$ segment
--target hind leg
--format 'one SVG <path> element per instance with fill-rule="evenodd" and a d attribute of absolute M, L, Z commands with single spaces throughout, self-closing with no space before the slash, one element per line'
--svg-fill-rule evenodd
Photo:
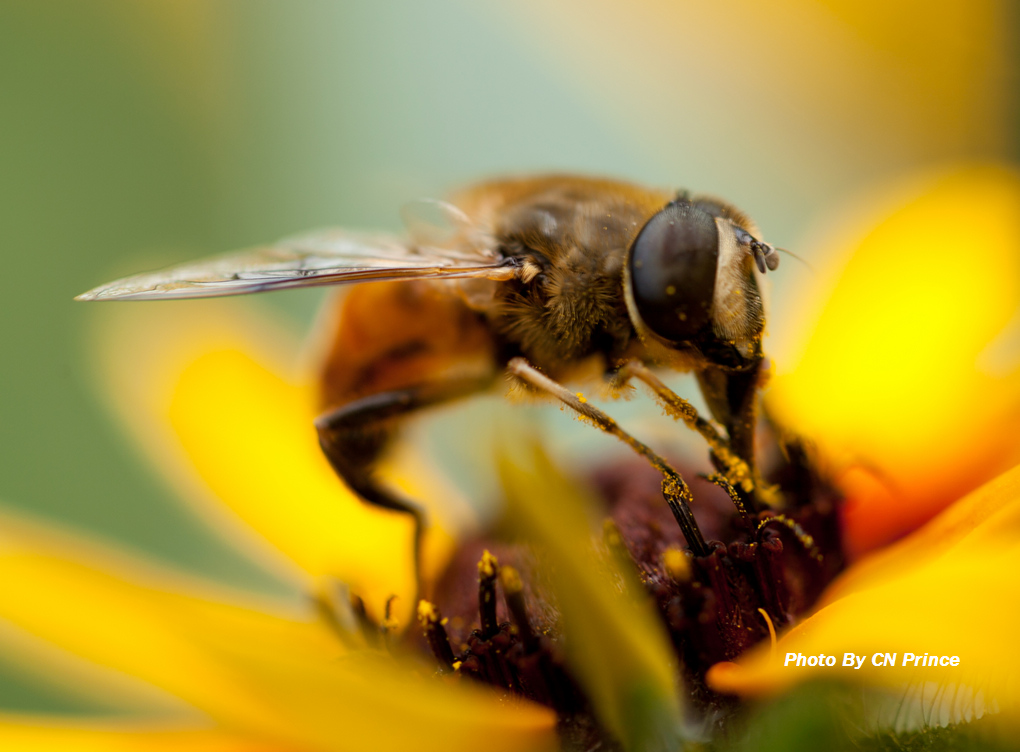
<path fill-rule="evenodd" d="M 491 385 L 491 379 L 475 378 L 432 383 L 367 396 L 326 412 L 315 421 L 321 447 L 335 471 L 362 499 L 376 506 L 410 514 L 415 521 L 414 546 L 416 571 L 420 574 L 421 537 L 426 520 L 424 512 L 419 505 L 381 486 L 373 475 L 375 463 L 393 434 L 400 418 L 416 410 L 440 404 L 481 391 Z"/>

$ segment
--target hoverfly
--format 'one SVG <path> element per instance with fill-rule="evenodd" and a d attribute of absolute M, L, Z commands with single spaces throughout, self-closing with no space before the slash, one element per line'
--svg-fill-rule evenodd
<path fill-rule="evenodd" d="M 321 377 L 323 415 L 315 422 L 322 448 L 340 477 L 367 502 L 415 514 L 419 532 L 423 522 L 418 506 L 384 488 L 372 478 L 372 467 L 404 414 L 485 390 L 508 371 L 535 389 L 551 394 L 629 443 L 667 475 L 667 497 L 695 554 L 706 551 L 686 504 L 687 486 L 657 455 L 618 428 L 608 416 L 578 399 L 559 383 L 583 362 L 598 358 L 619 384 L 633 377 L 646 382 L 674 414 L 704 434 L 731 493 L 754 507 L 763 490 L 754 470 L 753 437 L 764 316 L 758 276 L 778 267 L 776 248 L 760 240 L 757 228 L 743 212 L 717 198 L 649 189 L 620 181 L 563 175 L 495 180 L 466 189 L 441 206 L 453 228 L 443 237 L 421 232 L 411 239 L 330 229 L 289 238 L 270 246 L 245 250 L 115 281 L 80 295 L 78 300 L 145 300 L 225 296 L 300 287 L 375 281 L 353 288 L 341 301 L 341 315 Z M 712 415 L 725 430 L 724 434 L 658 381 L 648 367 L 663 367 L 694 372 Z"/>

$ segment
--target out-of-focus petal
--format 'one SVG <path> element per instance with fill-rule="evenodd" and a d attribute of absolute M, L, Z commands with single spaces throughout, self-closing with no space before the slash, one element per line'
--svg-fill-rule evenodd
<path fill-rule="evenodd" d="M 845 595 L 884 582 L 892 573 L 903 574 L 932 560 L 951 554 L 960 555 L 958 549 L 974 550 L 1015 545 L 1020 535 L 1020 465 L 976 490 L 944 511 L 920 529 L 904 539 L 863 559 L 847 571 L 826 590 L 819 605 L 830 603 Z"/>
<path fill-rule="evenodd" d="M 769 645 L 761 645 L 734 664 L 718 664 L 709 672 L 709 683 L 720 691 L 752 694 L 779 690 L 794 683 L 823 676 L 890 688 L 909 695 L 927 694 L 927 700 L 949 711 L 947 720 L 961 720 L 976 703 L 1016 716 L 1020 708 L 1020 686 L 1014 668 L 1020 664 L 1020 645 L 1016 638 L 1016 625 L 1020 619 L 1020 587 L 1016 586 L 1020 563 L 1020 467 L 969 496 L 912 537 L 848 573 L 834 587 L 820 610 L 780 638 L 774 653 Z M 836 656 L 835 667 L 783 666 L 789 653 Z M 903 664 L 905 654 L 959 657 L 959 665 L 927 667 Z M 860 670 L 841 666 L 845 652 L 866 657 Z M 875 666 L 871 660 L 875 654 L 895 653 L 895 666 Z"/>
<path fill-rule="evenodd" d="M 195 721 L 201 715 L 178 698 L 137 678 L 73 655 L 51 643 L 25 631 L 9 621 L 0 618 L 0 652 L 4 665 L 17 671 L 19 677 L 42 689 L 50 700 L 79 715 L 94 715 L 107 717 L 116 714 L 138 718 L 155 718 L 182 723 Z M 47 712 L 55 712 L 44 699 Z"/>
<path fill-rule="evenodd" d="M 82 658 L 151 683 L 216 717 L 271 726 L 281 722 L 273 708 L 261 705 L 241 679 L 209 658 L 211 644 L 235 642 L 238 650 L 301 655 L 306 660 L 333 660 L 342 653 L 325 627 L 308 619 L 273 615 L 267 605 L 155 567 L 84 542 L 71 535 L 52 532 L 7 513 L 0 529 L 0 615 L 11 623 Z"/>
<path fill-rule="evenodd" d="M 141 724 L 129 722 L 87 722 L 26 716 L 0 716 L 0 748 L 20 752 L 150 752 L 178 752 L 183 749 L 192 752 L 293 752 L 293 748 L 272 745 L 218 730 L 169 729 L 150 724 Z"/>
<path fill-rule="evenodd" d="M 587 98 L 604 118 L 614 118 L 632 140 L 633 160 L 647 159 L 668 181 L 690 179 L 668 168 L 672 163 L 706 176 L 722 167 L 720 159 L 690 149 L 690 143 L 724 144 L 729 158 L 755 174 L 769 174 L 769 181 L 760 183 L 761 202 L 806 200 L 844 190 L 849 176 L 864 177 L 878 165 L 894 169 L 931 160 L 932 155 L 972 153 L 979 143 L 990 153 L 1004 153 L 1014 141 L 1007 115 L 1011 19 L 1007 3 L 995 0 L 948 0 L 883 3 L 846 0 L 733 0 L 723 3 L 679 3 L 672 0 L 643 0 L 631 3 L 529 0 L 523 3 L 486 5 L 480 12 L 496 14 L 500 23 L 515 29 L 554 75 L 567 77 L 572 93 Z M 741 118 L 726 119 L 734 92 L 739 92 L 741 110 L 755 113 L 754 139 L 743 136 Z M 677 86 L 677 71 L 698 69 L 710 62 L 705 74 L 685 82 L 685 97 L 661 96 Z"/>
<path fill-rule="evenodd" d="M 677 668 L 665 634 L 649 604 L 635 594 L 643 592 L 634 575 L 597 556 L 592 546 L 592 506 L 575 484 L 563 477 L 538 447 L 519 440 L 513 453 L 503 453 L 500 460 L 501 479 L 507 492 L 510 518 L 526 532 L 528 539 L 536 543 L 546 558 L 552 587 L 562 614 L 561 627 L 568 664 L 595 706 L 598 717 L 631 751 L 677 748 L 683 730 L 676 682 Z"/>
<path fill-rule="evenodd" d="M 1020 360 L 994 347 L 1020 314 L 1020 180 L 1015 173 L 992 167 L 963 169 L 909 184 L 890 199 L 882 219 L 834 241 L 839 256 L 848 260 L 828 298 L 799 360 L 778 365 L 789 370 L 774 379 L 766 400 L 783 424 L 817 442 L 824 456 L 845 472 L 840 482 L 849 497 L 845 518 L 848 545 L 853 555 L 869 550 L 914 528 L 956 499 L 1013 464 L 1020 455 L 1015 427 L 1020 416 Z"/>
<path fill-rule="evenodd" d="M 225 349 L 200 355 L 183 369 L 169 404 L 169 422 L 197 472 L 216 496 L 305 570 L 315 575 L 331 574 L 347 582 L 353 589 L 377 593 L 384 598 L 393 592 L 409 597 L 411 585 L 408 553 L 411 549 L 411 522 L 408 516 L 370 508 L 342 485 L 321 452 L 313 424 L 316 415 L 313 390 L 284 380 L 276 369 L 259 362 L 242 349 Z"/>
<path fill-rule="evenodd" d="M 223 726 L 288 748 L 334 750 L 477 749 L 550 749 L 555 746 L 554 715 L 545 708 L 500 699 L 496 694 L 469 686 L 446 686 L 420 677 L 387 659 L 371 661 L 346 654 L 323 623 L 302 612 L 225 591 L 80 542 L 71 536 L 48 532 L 11 516 L 4 516 L 0 541 L 0 617 L 81 657 L 137 677 L 180 697 Z"/>
<path fill-rule="evenodd" d="M 312 422 L 317 414 L 316 391 L 310 378 L 295 376 L 295 340 L 242 300 L 190 303 L 171 312 L 164 306 L 135 308 L 130 317 L 117 317 L 104 327 L 101 342 L 111 403 L 181 494 L 264 561 L 273 558 L 251 541 L 249 526 L 304 571 L 314 576 L 328 575 L 344 581 L 365 598 L 377 616 L 391 593 L 399 596 L 396 609 L 406 617 L 413 610 L 412 525 L 409 516 L 365 505 L 342 484 L 322 454 Z M 449 552 L 448 537 L 441 531 L 426 539 L 427 571 L 433 571 Z M 236 517 L 216 513 L 217 500 L 234 511 Z"/>

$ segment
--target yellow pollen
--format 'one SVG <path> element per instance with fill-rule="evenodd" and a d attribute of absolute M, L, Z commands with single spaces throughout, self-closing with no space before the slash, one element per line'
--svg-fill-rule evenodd
<path fill-rule="evenodd" d="M 459 671 L 462 665 L 462 661 L 456 661 L 452 664 L 453 666 L 454 671 Z"/>
<path fill-rule="evenodd" d="M 767 625 L 769 630 L 771 646 L 771 652 L 773 656 L 775 655 L 777 646 L 777 635 L 772 621 L 768 614 L 764 609 L 759 607 L 757 610 L 761 614 Z"/>
<path fill-rule="evenodd" d="M 603 522 L 603 534 L 607 544 L 613 547 L 617 547 L 622 545 L 622 539 L 620 535 L 619 530 L 614 521 L 610 518 L 606 518 Z"/>
<path fill-rule="evenodd" d="M 431 603 L 423 599 L 419 603 L 417 611 L 418 619 L 424 627 L 434 623 L 439 619 L 436 607 Z"/>
<path fill-rule="evenodd" d="M 478 565 L 479 574 L 484 577 L 491 577 L 495 576 L 498 566 L 498 562 L 495 556 L 486 549 L 483 553 Z"/>
<path fill-rule="evenodd" d="M 667 573 L 674 581 L 681 582 L 685 582 L 690 579 L 691 571 L 690 563 L 686 554 L 681 550 L 672 546 L 663 551 L 662 557 L 664 568 Z"/>
<path fill-rule="evenodd" d="M 515 568 L 508 566 L 503 566 L 500 570 L 500 579 L 503 587 L 506 593 L 511 594 L 520 593 L 523 589 L 523 584 L 519 574 Z"/>

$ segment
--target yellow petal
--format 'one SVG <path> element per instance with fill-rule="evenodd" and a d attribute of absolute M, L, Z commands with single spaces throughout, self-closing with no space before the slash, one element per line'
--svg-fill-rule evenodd
<path fill-rule="evenodd" d="M 594 507 L 577 486 L 560 474 L 535 444 L 517 440 L 513 453 L 504 452 L 500 459 L 500 474 L 509 499 L 509 521 L 521 527 L 548 564 L 550 579 L 562 616 L 563 645 L 569 665 L 594 705 L 599 719 L 631 750 L 677 747 L 682 729 L 679 697 L 676 690 L 677 668 L 665 634 L 648 600 L 635 594 L 644 593 L 633 572 L 624 571 L 597 556 L 592 545 L 593 526 L 590 515 Z"/>
<path fill-rule="evenodd" d="M 228 349 L 208 353 L 194 360 L 183 370 L 169 406 L 169 421 L 198 473 L 218 498 L 311 574 L 333 574 L 359 592 L 377 593 L 382 600 L 392 593 L 403 595 L 405 602 L 411 601 L 412 585 L 409 554 L 412 549 L 410 517 L 369 507 L 343 486 L 322 454 L 313 425 L 315 415 L 313 390 L 288 382 L 241 350 Z"/>
<path fill-rule="evenodd" d="M 294 338 L 242 301 L 228 300 L 157 308 L 134 307 L 128 315 L 117 315 L 104 331 L 105 374 L 110 401 L 170 480 L 206 515 L 265 561 L 272 558 L 252 541 L 249 529 L 253 529 L 307 573 L 337 577 L 369 600 L 370 608 L 378 615 L 390 594 L 401 596 L 397 607 L 410 614 L 414 582 L 411 558 L 412 525 L 408 516 L 375 508 L 360 501 L 339 480 L 321 453 L 312 420 L 317 416 L 316 392 L 307 368 L 305 378 L 295 376 Z M 217 511 L 223 503 L 237 516 L 232 518 Z"/>
<path fill-rule="evenodd" d="M 26 680 L 46 693 L 43 706 L 55 713 L 54 700 L 61 712 L 104 715 L 116 713 L 138 717 L 156 717 L 180 721 L 193 720 L 198 716 L 193 709 L 175 697 L 133 677 L 75 656 L 25 631 L 8 621 L 0 619 L 0 654 L 5 665 L 16 669 L 18 679 Z"/>
<path fill-rule="evenodd" d="M 1020 706 L 1020 686 L 1014 676 L 1020 658 L 1020 643 L 1015 639 L 1020 607 L 1020 467 L 972 495 L 921 531 L 871 563 L 864 561 L 858 571 L 851 569 L 825 600 L 826 605 L 780 639 L 775 651 L 763 645 L 743 656 L 737 664 L 718 664 L 709 674 L 709 683 L 719 691 L 746 693 L 778 690 L 791 684 L 822 675 L 896 690 L 907 695 L 924 691 L 933 703 L 956 692 L 963 703 L 949 714 L 948 720 L 961 720 L 952 714 L 966 709 L 962 699 L 982 701 L 986 707 L 1017 716 Z M 835 667 L 783 666 L 790 654 L 835 656 Z M 926 666 L 904 661 L 907 654 L 958 657 L 958 666 Z M 859 669 L 842 666 L 846 652 L 866 658 Z M 886 653 L 894 654 L 895 666 L 879 665 Z"/>
<path fill-rule="evenodd" d="M 1020 466 L 1017 466 L 958 501 L 916 532 L 893 545 L 863 559 L 847 571 L 826 590 L 820 603 L 829 603 L 851 592 L 864 589 L 875 583 L 881 583 L 893 573 L 900 574 L 923 565 L 930 560 L 950 554 L 962 555 L 958 548 L 976 549 L 986 546 L 1012 545 L 1020 533 Z"/>
<path fill-rule="evenodd" d="M 317 749 L 358 751 L 367 749 L 405 752 L 409 749 L 448 752 L 483 749 L 498 752 L 516 752 L 520 750 L 550 751 L 558 747 L 555 731 L 556 716 L 551 710 L 466 682 L 445 686 L 438 679 L 423 677 L 386 659 L 360 660 L 353 658 L 332 663 L 294 661 L 290 655 L 253 652 L 235 653 L 231 644 L 222 644 L 216 654 L 227 666 L 236 666 L 249 683 L 256 685 L 259 697 L 288 720 L 288 737 Z"/>
<path fill-rule="evenodd" d="M 338 641 L 309 611 L 249 598 L 152 567 L 128 557 L 92 547 L 70 536 L 46 531 L 12 516 L 4 516 L 0 529 L 0 617 L 74 654 L 144 680 L 177 696 L 224 726 L 275 743 L 310 749 L 460 749 L 489 748 L 503 750 L 526 748 L 547 749 L 555 745 L 554 715 L 544 708 L 504 701 L 484 690 L 423 680 L 390 661 L 366 662 L 343 656 Z"/>
<path fill-rule="evenodd" d="M 904 187 L 891 199 L 881 219 L 833 243 L 836 256 L 851 255 L 828 298 L 799 360 L 778 362 L 787 372 L 776 377 L 766 398 L 771 409 L 793 430 L 817 441 L 825 456 L 838 468 L 855 468 L 842 481 L 852 501 L 845 512 L 851 550 L 864 551 L 904 533 L 1020 459 L 1020 445 L 1014 429 L 1020 413 L 1020 365 L 1015 351 L 994 359 L 995 342 L 1020 313 L 1020 180 L 1013 172 L 992 167 L 963 169 Z"/>
<path fill-rule="evenodd" d="M 272 723 L 274 709 L 263 706 L 235 676 L 209 659 L 209 642 L 237 641 L 250 650 L 284 652 L 325 660 L 336 658 L 341 652 L 324 627 L 311 621 L 273 615 L 272 611 L 287 612 L 285 604 L 269 611 L 263 603 L 146 565 L 135 559 L 91 546 L 69 535 L 47 530 L 6 513 L 0 527 L 0 615 L 11 623 L 78 656 L 150 683 L 215 716 L 233 719 L 237 722 Z"/>
<path fill-rule="evenodd" d="M 285 747 L 261 743 L 245 737 L 216 730 L 169 729 L 129 722 L 116 724 L 108 721 L 91 723 L 70 722 L 66 719 L 53 719 L 30 717 L 0 716 L 0 749 L 22 752 L 156 752 L 177 752 L 182 749 L 191 752 L 290 752 Z"/>

